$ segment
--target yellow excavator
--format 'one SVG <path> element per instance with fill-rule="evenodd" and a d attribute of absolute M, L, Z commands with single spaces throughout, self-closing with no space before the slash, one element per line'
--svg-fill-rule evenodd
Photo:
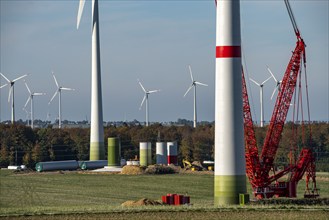
<path fill-rule="evenodd" d="M 198 171 L 202 171 L 206 170 L 201 164 L 200 162 L 196 161 L 195 161 L 192 163 L 185 159 L 182 160 L 183 165 L 186 170 Z"/>

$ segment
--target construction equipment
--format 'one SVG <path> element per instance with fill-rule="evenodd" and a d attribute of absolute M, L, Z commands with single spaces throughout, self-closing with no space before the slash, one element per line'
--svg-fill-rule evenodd
<path fill-rule="evenodd" d="M 185 170 L 200 171 L 202 171 L 206 170 L 201 164 L 200 162 L 196 161 L 192 162 L 192 163 L 187 160 L 186 161 L 184 158 L 182 162 Z"/>
<path fill-rule="evenodd" d="M 288 0 L 284 0 L 297 38 L 297 43 L 287 67 L 280 86 L 274 109 L 261 153 L 259 157 L 256 139 L 250 108 L 245 79 L 243 71 L 242 72 L 243 96 L 244 129 L 245 137 L 245 144 L 246 172 L 253 189 L 255 197 L 259 199 L 275 197 L 296 197 L 297 187 L 298 183 L 306 172 L 306 188 L 304 197 L 313 198 L 319 196 L 315 177 L 315 161 L 312 150 L 307 147 L 303 147 L 301 151 L 298 159 L 293 156 L 290 159 L 290 164 L 281 171 L 275 174 L 274 162 L 287 115 L 293 95 L 299 78 L 299 89 L 301 89 L 301 74 L 299 74 L 302 70 L 303 66 L 306 73 L 306 59 L 305 48 L 306 46 L 298 28 Z M 291 155 L 295 155 L 297 150 L 295 142 L 295 147 L 290 149 Z M 279 181 L 279 179 L 288 174 L 287 181 Z M 308 140 L 311 140 L 311 130 L 310 129 Z M 300 90 L 298 96 L 301 96 L 302 92 Z M 304 146 L 308 145 L 304 142 Z"/>

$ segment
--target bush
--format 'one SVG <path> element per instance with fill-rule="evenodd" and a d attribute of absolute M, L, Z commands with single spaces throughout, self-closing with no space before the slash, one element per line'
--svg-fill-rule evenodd
<path fill-rule="evenodd" d="M 175 173 L 175 171 L 172 167 L 164 165 L 151 165 L 147 167 L 145 171 L 146 174 L 171 174 Z"/>

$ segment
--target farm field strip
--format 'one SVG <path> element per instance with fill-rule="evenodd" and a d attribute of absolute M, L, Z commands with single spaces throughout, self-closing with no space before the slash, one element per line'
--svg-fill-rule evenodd
<path fill-rule="evenodd" d="M 48 173 L 37 173 L 33 172 L 26 174 L 17 174 L 7 170 L 0 170 L 0 216 L 35 215 L 52 214 L 50 215 L 65 214 L 81 215 L 84 213 L 93 214 L 112 213 L 169 212 L 167 211 L 182 212 L 204 212 L 243 211 L 248 210 L 252 212 L 275 210 L 276 211 L 289 211 L 304 210 L 320 212 L 328 212 L 328 206 L 318 205 L 295 205 L 291 204 L 279 205 L 256 205 L 213 207 L 213 175 L 176 174 L 166 175 L 108 175 L 104 174 L 90 175 L 82 174 L 75 172 L 70 172 L 58 173 L 54 172 Z M 155 200 L 160 200 L 161 196 L 168 193 L 188 194 L 191 198 L 192 206 L 171 207 L 167 206 L 128 208 L 119 206 L 124 202 L 128 200 L 138 200 L 142 198 L 147 198 Z M 329 198 L 329 181 L 319 181 L 317 185 L 321 188 L 320 194 L 322 198 Z M 298 196 L 302 198 L 304 191 L 304 180 L 299 184 L 298 191 Z M 328 174 L 319 174 L 320 179 Z"/>

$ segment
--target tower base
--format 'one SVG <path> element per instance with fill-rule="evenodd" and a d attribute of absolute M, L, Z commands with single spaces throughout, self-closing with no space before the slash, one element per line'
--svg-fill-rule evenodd
<path fill-rule="evenodd" d="M 222 205 L 239 204 L 239 194 L 244 194 L 247 192 L 246 187 L 246 175 L 215 175 L 214 188 L 214 205 L 217 206 Z"/>
<path fill-rule="evenodd" d="M 90 145 L 90 161 L 97 160 L 105 160 L 105 153 L 104 142 L 91 142 Z"/>

